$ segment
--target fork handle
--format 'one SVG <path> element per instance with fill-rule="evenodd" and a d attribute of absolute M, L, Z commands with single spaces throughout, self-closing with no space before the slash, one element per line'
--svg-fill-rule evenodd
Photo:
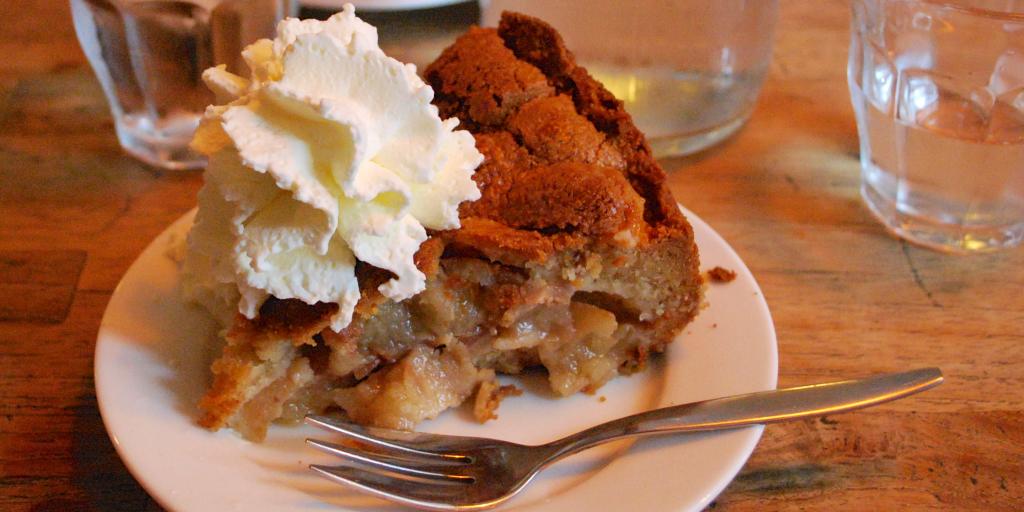
<path fill-rule="evenodd" d="M 549 462 L 603 443 L 624 438 L 680 432 L 711 431 L 836 414 L 883 403 L 923 391 L 942 383 L 943 377 L 939 368 L 925 368 L 904 372 L 887 374 L 859 380 L 844 381 L 774 390 L 667 407 L 637 414 L 598 425 L 545 445 L 553 451 Z"/>

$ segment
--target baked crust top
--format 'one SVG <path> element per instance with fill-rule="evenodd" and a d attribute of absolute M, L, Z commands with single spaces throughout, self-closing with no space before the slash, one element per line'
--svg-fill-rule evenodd
<path fill-rule="evenodd" d="M 493 259 L 514 263 L 543 260 L 555 251 L 595 242 L 646 243 L 652 239 L 693 235 L 667 185 L 665 173 L 656 162 L 642 133 L 637 129 L 620 101 L 579 66 L 557 32 L 549 24 L 529 16 L 505 11 L 497 29 L 471 28 L 424 71 L 427 82 L 435 89 L 435 103 L 443 117 L 459 117 L 463 127 L 473 132 L 485 160 L 474 175 L 483 196 L 477 201 L 460 205 L 463 228 L 443 235 L 450 244 L 471 247 Z"/>

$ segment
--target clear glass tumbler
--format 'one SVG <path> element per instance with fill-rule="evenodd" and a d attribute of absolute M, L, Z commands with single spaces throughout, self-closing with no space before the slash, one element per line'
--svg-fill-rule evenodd
<path fill-rule="evenodd" d="M 214 101 L 202 82 L 201 73 L 214 64 L 226 64 L 234 73 L 247 73 L 239 56 L 244 46 L 262 37 L 272 37 L 278 21 L 297 12 L 297 2 L 284 0 L 70 0 L 73 20 L 79 41 L 108 99 L 120 144 L 128 153 L 149 164 L 168 169 L 190 169 L 205 166 L 205 158 L 187 148 L 204 107 Z"/>
<path fill-rule="evenodd" d="M 873 213 L 892 231 L 912 242 L 948 252 L 980 252 L 1018 245 L 1024 237 L 1024 0 L 853 0 L 852 37 L 848 69 L 849 86 L 858 124 L 862 170 L 862 196 Z"/>
<path fill-rule="evenodd" d="M 503 9 L 539 16 L 560 31 L 577 60 L 621 100 L 641 130 L 645 132 L 657 157 L 694 153 L 719 142 L 738 130 L 751 114 L 769 64 L 778 6 L 776 0 L 639 0 L 627 2 L 611 0 L 481 0 L 482 25 L 495 26 Z"/>

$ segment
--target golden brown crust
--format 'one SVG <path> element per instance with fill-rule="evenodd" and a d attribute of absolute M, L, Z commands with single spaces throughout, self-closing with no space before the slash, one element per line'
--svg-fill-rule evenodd
<path fill-rule="evenodd" d="M 504 206 L 498 216 L 508 225 L 516 228 L 538 231 L 551 228 L 580 235 L 601 236 L 613 236 L 623 230 L 629 230 L 642 221 L 643 201 L 619 172 L 609 168 L 589 165 L 576 162 L 567 162 L 548 166 L 536 167 L 521 174 L 506 196 Z"/>
<path fill-rule="evenodd" d="M 545 260 L 554 250 L 554 245 L 550 238 L 533 231 L 518 230 L 494 220 L 477 217 L 470 217 L 462 220 L 461 229 L 443 233 L 448 243 L 448 254 L 462 256 L 482 256 L 490 260 L 520 266 L 530 261 Z"/>
<path fill-rule="evenodd" d="M 473 29 L 450 46 L 425 72 L 428 82 L 439 92 L 437 104 L 443 117 L 456 117 L 477 136 L 478 146 L 486 158 L 474 177 L 481 189 L 481 199 L 460 209 L 463 217 L 482 217 L 519 229 L 550 235 L 563 232 L 586 238 L 582 243 L 605 241 L 623 226 L 623 215 L 632 217 L 632 209 L 639 203 L 649 230 L 671 230 L 683 237 L 691 236 L 689 226 L 680 213 L 667 186 L 665 173 L 653 158 L 642 134 L 636 128 L 620 102 L 578 65 L 555 30 L 540 20 L 515 13 L 505 13 L 497 29 Z M 516 100 L 525 99 L 523 81 L 509 76 L 530 76 L 531 90 L 538 92 L 526 101 L 506 100 L 514 90 Z M 504 73 L 494 82 L 497 72 L 479 73 L 492 62 Z M 483 92 L 501 100 L 486 104 L 476 97 Z M 535 82 L 540 75 L 551 90 L 545 93 Z M 524 252 L 544 253 L 535 241 Z M 607 179 L 613 169 L 622 179 L 615 183 Z M 596 205 L 583 206 L 583 200 L 592 202 L 600 194 Z M 628 213 L 614 207 L 629 204 Z"/>
<path fill-rule="evenodd" d="M 236 353 L 245 349 L 228 346 L 211 367 L 214 377 L 212 383 L 198 405 L 201 413 L 198 421 L 200 425 L 210 429 L 216 430 L 226 425 L 229 418 L 235 413 L 245 400 L 244 392 L 258 362 L 249 350 L 244 356 Z"/>
<path fill-rule="evenodd" d="M 598 131 L 589 120 L 577 113 L 576 108 L 569 96 L 562 94 L 556 96 L 537 98 L 524 104 L 513 114 L 508 117 L 506 129 L 520 141 L 523 147 L 540 161 L 549 163 L 566 162 L 570 161 L 616 168 L 621 169 L 625 167 L 625 161 L 614 145 L 609 142 L 604 134 Z"/>
<path fill-rule="evenodd" d="M 257 344 L 267 340 L 290 339 L 296 344 L 307 343 L 312 344 L 312 337 L 329 324 L 330 317 L 338 311 L 338 305 L 333 303 L 320 303 L 309 305 L 297 299 L 279 299 L 271 297 L 263 303 L 256 318 L 248 319 L 241 315 L 237 315 L 236 319 L 227 336 L 228 340 L 242 340 L 246 343 Z"/>
<path fill-rule="evenodd" d="M 465 202 L 460 205 L 460 218 L 464 219 L 473 217 L 488 218 L 495 212 L 500 212 L 505 197 L 514 183 L 519 169 L 531 168 L 538 164 L 525 148 L 518 144 L 511 133 L 504 131 L 474 134 L 477 148 L 484 156 L 484 163 L 475 171 L 473 178 L 481 192 L 481 197 L 477 201 Z"/>
<path fill-rule="evenodd" d="M 460 38 L 462 44 L 448 49 L 431 67 L 434 77 L 446 76 L 444 81 L 433 81 L 429 71 L 427 77 L 435 92 L 434 104 L 448 117 L 458 117 L 463 120 L 464 126 L 471 129 L 502 124 L 509 113 L 533 98 L 551 95 L 552 89 L 544 75 L 534 67 L 519 60 L 491 30 L 472 28 Z"/>
<path fill-rule="evenodd" d="M 414 261 L 418 269 L 425 274 L 426 278 L 429 279 L 436 275 L 439 269 L 439 262 L 444 250 L 444 243 L 440 238 L 432 237 L 423 242 L 414 256 Z"/>
<path fill-rule="evenodd" d="M 229 424 L 236 415 L 256 394 L 284 376 L 293 361 L 296 352 L 291 339 L 265 340 L 255 343 L 250 343 L 245 339 L 229 339 L 221 355 L 212 365 L 213 381 L 208 391 L 199 404 L 201 415 L 198 422 L 203 426 L 215 430 Z M 254 437 L 260 438 L 261 434 Z"/>
<path fill-rule="evenodd" d="M 641 197 L 645 199 L 645 219 L 652 223 L 664 223 L 688 233 L 690 229 L 685 219 L 679 211 L 666 182 L 666 175 L 654 159 L 644 136 L 636 127 L 620 101 L 598 81 L 591 77 L 585 68 L 576 65 L 575 58 L 565 45 L 560 35 L 548 24 L 536 18 L 513 12 L 504 12 L 497 30 L 498 36 L 517 57 L 539 69 L 558 93 L 571 96 L 578 112 L 609 138 L 629 163 L 625 173 Z"/>

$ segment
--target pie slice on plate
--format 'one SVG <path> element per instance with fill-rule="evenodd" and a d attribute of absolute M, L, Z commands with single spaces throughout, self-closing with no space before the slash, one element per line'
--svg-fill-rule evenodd
<path fill-rule="evenodd" d="M 500 400 L 519 391 L 496 383 L 495 373 L 516 374 L 535 367 L 546 370 L 552 391 L 558 395 L 595 391 L 611 378 L 643 369 L 650 354 L 661 352 L 697 314 L 703 298 L 693 231 L 679 209 L 646 142 L 618 100 L 576 63 L 555 30 L 540 20 L 506 12 L 497 29 L 472 28 L 424 71 L 442 118 L 456 117 L 473 135 L 484 160 L 474 175 L 482 197 L 459 207 L 460 229 L 431 232 L 414 257 L 417 268 L 427 276 L 425 290 L 409 299 L 394 302 L 377 290 L 393 274 L 360 262 L 355 267 L 361 293 L 350 324 L 338 333 L 328 327 L 339 306 L 333 303 L 307 304 L 297 299 L 267 298 L 253 319 L 238 315 L 224 336 L 224 350 L 212 366 L 213 382 L 200 404 L 202 425 L 212 429 L 231 427 L 248 439 L 261 440 L 272 421 L 297 422 L 309 413 L 339 410 L 358 423 L 406 430 L 468 400 L 478 421 L 494 418 Z"/>

